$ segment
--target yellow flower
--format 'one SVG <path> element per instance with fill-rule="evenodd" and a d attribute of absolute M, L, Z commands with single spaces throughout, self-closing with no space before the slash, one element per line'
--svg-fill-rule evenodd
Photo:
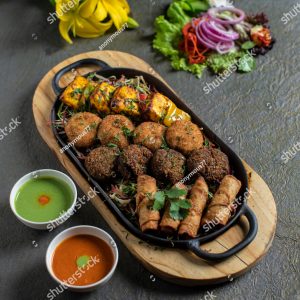
<path fill-rule="evenodd" d="M 72 41 L 69 35 L 69 31 L 71 30 L 74 36 L 78 36 L 86 38 L 94 38 L 103 35 L 114 24 L 117 29 L 119 29 L 126 23 L 133 20 L 128 15 L 130 12 L 130 8 L 126 0 L 56 0 L 56 12 L 57 16 L 60 20 L 59 27 L 60 34 L 67 42 L 72 43 Z"/>

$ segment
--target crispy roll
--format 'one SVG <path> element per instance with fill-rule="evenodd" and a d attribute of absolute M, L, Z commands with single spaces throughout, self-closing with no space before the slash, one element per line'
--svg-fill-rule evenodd
<path fill-rule="evenodd" d="M 234 201 L 241 187 L 241 183 L 238 179 L 231 175 L 226 175 L 221 182 L 219 187 L 217 191 L 214 195 L 212 199 L 204 216 L 201 221 L 201 226 L 204 226 L 205 224 L 209 225 L 213 224 L 213 226 L 219 225 L 226 225 L 230 217 L 231 211 L 230 207 Z"/>
<path fill-rule="evenodd" d="M 172 234 L 173 232 L 177 230 L 180 224 L 180 220 L 174 220 L 170 215 L 170 204 L 168 203 L 161 221 L 160 224 L 161 231 L 167 234 Z M 187 192 L 187 187 L 183 184 L 179 182 L 176 185 L 177 188 L 186 190 Z M 179 198 L 183 200 L 186 199 L 186 195 L 184 195 Z"/>
<path fill-rule="evenodd" d="M 136 201 L 137 213 L 139 217 L 139 224 L 142 232 L 150 230 L 158 230 L 158 224 L 160 219 L 160 215 L 159 211 L 153 210 L 152 208 L 154 200 L 153 200 L 155 192 L 157 191 L 156 180 L 150 176 L 146 175 L 139 175 L 137 181 L 137 188 Z"/>
<path fill-rule="evenodd" d="M 179 235 L 187 235 L 193 238 L 197 236 L 197 233 L 200 226 L 200 222 L 204 209 L 206 206 L 208 198 L 208 187 L 203 177 L 199 177 L 196 181 L 191 190 L 190 195 L 191 208 L 189 210 L 188 216 L 183 220 L 181 221 L 179 229 Z"/>
<path fill-rule="evenodd" d="M 84 89 L 88 83 L 88 81 L 85 77 L 79 76 L 77 76 L 66 88 L 62 94 L 60 99 L 63 102 L 67 105 L 75 109 L 79 108 L 81 102 L 80 101 L 82 94 Z"/>

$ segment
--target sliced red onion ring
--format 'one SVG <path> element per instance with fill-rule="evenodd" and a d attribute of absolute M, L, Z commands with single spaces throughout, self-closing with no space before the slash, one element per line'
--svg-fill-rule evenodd
<path fill-rule="evenodd" d="M 228 36 L 230 35 L 224 36 L 225 30 L 226 29 L 222 26 L 218 28 L 219 30 L 223 29 L 222 36 L 218 31 L 212 32 L 215 30 L 209 26 L 211 21 L 212 20 L 202 19 L 196 26 L 195 21 L 193 19 L 192 24 L 195 29 L 196 34 L 198 42 L 210 49 L 216 50 L 217 51 L 221 54 L 229 52 L 234 46 L 234 41 L 233 41 L 236 36 L 234 35 Z"/>
<path fill-rule="evenodd" d="M 239 33 L 238 33 L 231 28 L 227 28 L 224 26 L 215 22 L 216 21 L 211 20 L 209 23 L 213 30 L 214 30 L 223 35 L 227 37 L 232 37 L 233 40 L 235 40 L 239 38 Z M 229 27 L 231 26 L 226 26 Z"/>
<path fill-rule="evenodd" d="M 207 13 L 213 20 L 219 23 L 224 25 L 233 24 L 237 24 L 244 20 L 245 16 L 245 14 L 242 10 L 232 7 L 218 7 L 216 8 L 210 8 Z M 224 20 L 216 16 L 217 13 L 223 12 L 224 11 L 228 11 L 233 13 L 237 15 L 238 17 L 232 20 Z"/>
<path fill-rule="evenodd" d="M 216 49 L 220 54 L 224 54 L 230 52 L 234 47 L 234 43 L 233 41 L 226 44 L 224 43 L 219 43 L 216 48 Z"/>
<path fill-rule="evenodd" d="M 239 34 L 235 32 L 231 32 L 224 30 L 226 29 L 222 30 L 217 28 L 212 25 L 213 21 L 208 21 L 203 23 L 203 32 L 209 37 L 217 42 L 221 41 L 225 42 L 229 42 L 233 40 L 235 40 L 239 38 Z"/>

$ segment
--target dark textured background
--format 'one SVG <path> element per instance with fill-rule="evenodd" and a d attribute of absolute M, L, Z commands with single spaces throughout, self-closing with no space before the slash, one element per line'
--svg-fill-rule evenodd
<path fill-rule="evenodd" d="M 276 47 L 265 57 L 259 57 L 256 71 L 247 75 L 234 74 L 209 95 L 204 95 L 202 89 L 206 82 L 211 82 L 214 78 L 206 72 L 201 81 L 184 72 L 173 72 L 168 62 L 151 49 L 154 18 L 163 12 L 169 1 L 131 0 L 130 2 L 134 16 L 142 26 L 134 31 L 125 31 L 105 48 L 134 54 L 150 63 L 218 135 L 222 138 L 264 178 L 272 190 L 276 200 L 279 215 L 276 235 L 272 247 L 264 259 L 248 273 L 230 283 L 218 286 L 199 288 L 185 288 L 169 284 L 157 278 L 153 281 L 151 274 L 141 266 L 117 240 L 120 252 L 120 261 L 113 279 L 104 287 L 90 294 L 75 294 L 67 291 L 58 299 L 203 299 L 208 290 L 221 299 L 300 299 L 299 258 L 299 194 L 300 152 L 285 165 L 280 158 L 283 152 L 288 150 L 300 140 L 299 97 L 300 66 L 299 62 L 300 36 L 300 14 L 285 26 L 281 21 L 282 14 L 292 9 L 297 0 L 279 1 L 236 1 L 236 5 L 249 12 L 264 11 L 269 15 L 273 31 L 277 39 Z M 51 8 L 47 1 L 36 0 L 0 1 L 1 80 L 0 85 L 1 95 L 0 128 L 7 126 L 11 119 L 20 116 L 22 125 L 0 142 L 1 171 L 0 216 L 0 299 L 44 299 L 49 289 L 57 287 L 48 274 L 45 265 L 45 252 L 49 243 L 59 232 L 73 225 L 86 224 L 98 226 L 114 235 L 93 207 L 89 203 L 62 226 L 50 233 L 35 231 L 24 226 L 16 220 L 9 207 L 9 191 L 18 178 L 35 169 L 46 168 L 63 169 L 42 140 L 35 127 L 31 106 L 34 89 L 44 74 L 56 64 L 72 55 L 97 49 L 109 36 L 91 40 L 77 39 L 73 45 L 68 45 L 60 38 L 56 24 L 48 25 L 46 18 Z"/>

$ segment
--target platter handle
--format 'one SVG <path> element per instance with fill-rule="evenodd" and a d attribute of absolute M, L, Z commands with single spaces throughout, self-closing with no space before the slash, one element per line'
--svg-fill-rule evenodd
<path fill-rule="evenodd" d="M 86 58 L 88 59 L 83 59 L 75 62 L 63 68 L 55 74 L 55 75 L 52 81 L 52 87 L 54 91 L 57 95 L 61 94 L 64 89 L 59 86 L 59 82 L 60 80 L 65 74 L 73 69 L 85 66 L 86 65 L 95 65 L 100 66 L 102 70 L 112 68 L 111 66 L 110 66 L 105 62 L 101 60 L 92 58 Z"/>
<path fill-rule="evenodd" d="M 258 224 L 257 219 L 254 213 L 249 207 L 250 206 L 245 205 L 244 212 L 243 214 L 245 215 L 249 223 L 249 230 L 247 234 L 243 240 L 232 248 L 231 248 L 226 251 L 222 253 L 210 253 L 201 249 L 199 241 L 195 240 L 196 241 L 191 241 L 188 245 L 188 249 L 190 250 L 199 257 L 205 260 L 210 261 L 218 261 L 226 259 L 237 253 L 251 243 L 255 237 L 257 233 L 258 228 Z"/>

